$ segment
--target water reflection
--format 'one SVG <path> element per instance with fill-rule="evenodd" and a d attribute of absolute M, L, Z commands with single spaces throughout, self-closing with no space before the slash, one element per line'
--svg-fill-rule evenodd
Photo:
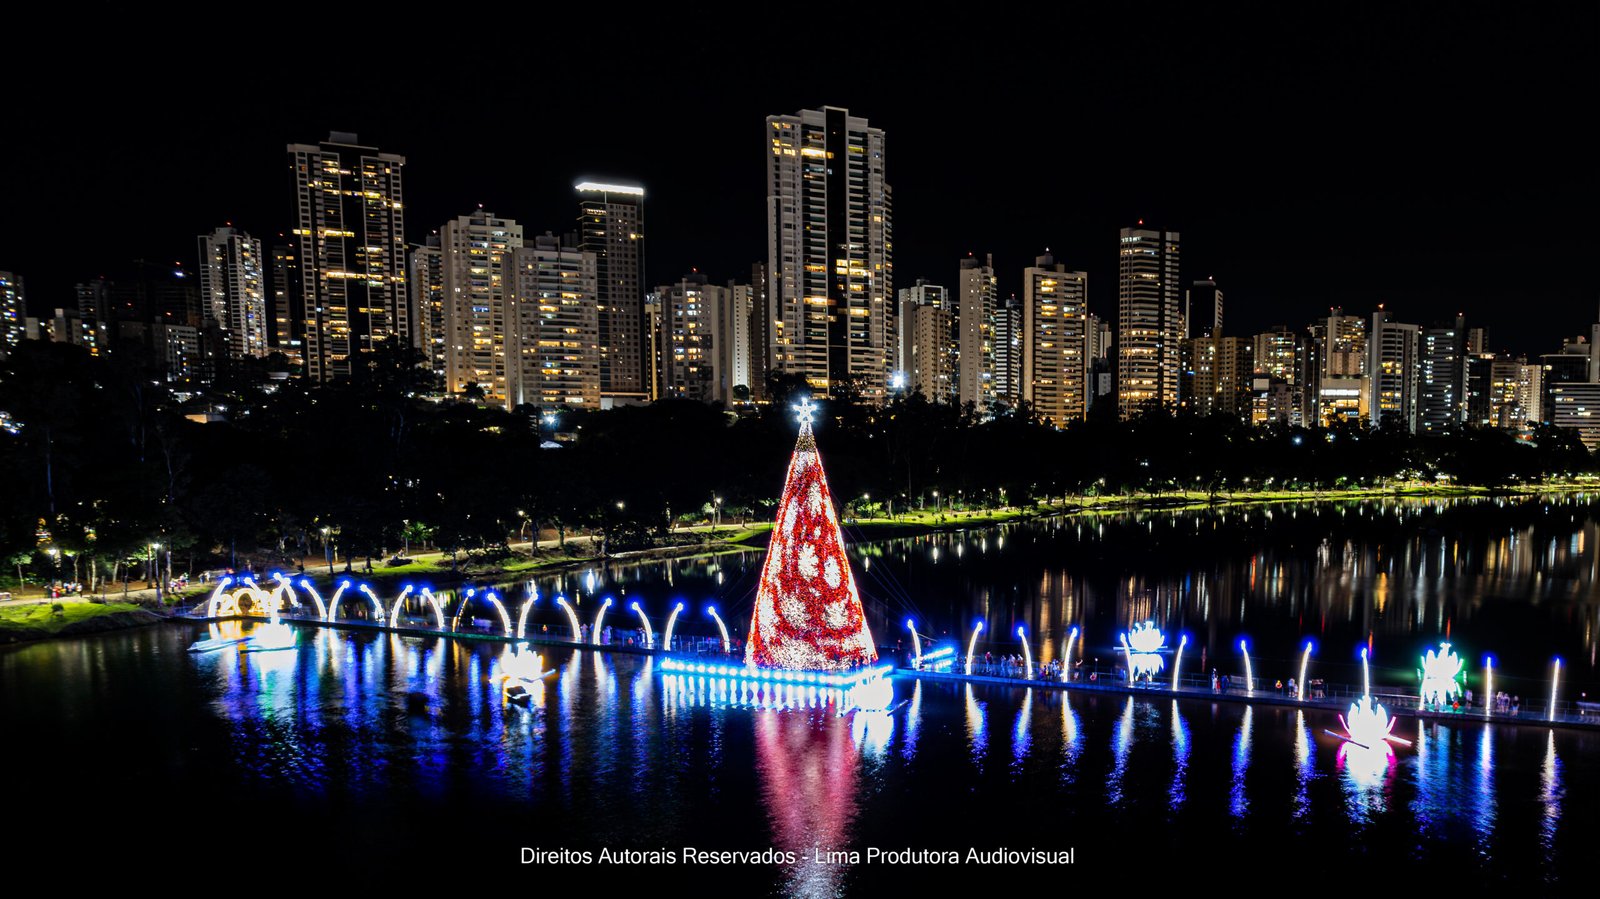
<path fill-rule="evenodd" d="M 974 687 L 969 683 L 965 688 L 965 701 L 966 727 L 970 751 L 975 764 L 981 771 L 987 748 L 986 721 L 986 704 L 977 702 Z"/>
<path fill-rule="evenodd" d="M 1233 755 L 1232 779 L 1230 787 L 1230 813 L 1236 821 L 1245 817 L 1249 809 L 1249 803 L 1246 792 L 1245 776 L 1250 763 L 1253 715 L 1254 705 L 1247 705 L 1244 709 L 1240 729 L 1235 740 Z"/>
<path fill-rule="evenodd" d="M 1023 699 L 1017 713 L 1012 742 L 1014 759 L 1013 770 L 1019 773 L 1031 746 L 1033 689 L 1028 687 L 1024 692 Z"/>
<path fill-rule="evenodd" d="M 1079 757 L 1083 747 L 1078 715 L 1071 702 L 1069 697 L 1064 697 L 1061 703 L 1062 712 L 1063 758 L 1061 766 L 1061 783 L 1069 785 L 1075 781 Z"/>
<path fill-rule="evenodd" d="M 191 790 L 220 796 L 248 788 L 253 813 L 293 797 L 336 800 L 327 825 L 373 824 L 395 804 L 420 801 L 472 822 L 509 807 L 508 832 L 527 833 L 533 822 L 557 822 L 554 839 L 632 844 L 702 840 L 722 848 L 846 849 L 954 839 L 1019 841 L 1043 823 L 1110 838 L 1182 824 L 1185 844 L 1219 857 L 1302 839 L 1331 856 L 1372 854 L 1395 864 L 1466 858 L 1503 880 L 1575 863 L 1557 849 L 1582 836 L 1592 814 L 1578 798 L 1596 787 L 1594 766 L 1571 764 L 1600 750 L 1597 734 L 1487 724 L 1467 718 L 1404 725 L 1416 749 L 1316 743 L 1334 716 L 1322 711 L 1254 707 L 1196 701 L 902 680 L 908 702 L 894 713 L 845 715 L 797 697 L 780 710 L 724 678 L 680 677 L 646 657 L 546 650 L 554 674 L 534 682 L 525 707 L 505 702 L 498 678 L 521 664 L 500 644 L 322 630 L 304 633 L 295 652 L 182 654 L 97 654 L 72 644 L 0 654 L 0 706 L 20 748 L 39 751 L 40 729 L 16 709 L 110 666 L 116 684 L 136 684 L 152 658 L 174 660 L 160 687 L 186 711 L 183 729 L 134 719 L 130 736 L 193 765 Z M 807 862 L 768 873 L 775 883 L 737 894 L 836 895 L 854 890 L 860 869 Z M 58 752 L 84 738 L 71 716 L 51 733 Z M 15 660 L 40 655 L 56 660 L 42 684 Z M 1011 742 L 995 766 L 986 765 L 991 723 Z M 160 634 L 107 636 L 104 647 L 160 638 Z M 416 827 L 415 816 L 395 815 L 393 828 Z"/>
<path fill-rule="evenodd" d="M 1124 709 L 1113 732 L 1112 742 L 1113 760 L 1113 767 L 1107 781 L 1107 804 L 1113 806 L 1122 804 L 1124 797 L 1124 780 L 1134 732 L 1134 699 L 1130 695 L 1125 702 Z"/>
<path fill-rule="evenodd" d="M 1557 830 L 1562 813 L 1562 804 L 1565 794 L 1561 773 L 1562 767 L 1556 748 L 1555 730 L 1551 729 L 1548 733 L 1545 756 L 1540 778 L 1542 815 L 1540 834 L 1540 844 L 1544 851 L 1544 861 L 1548 866 L 1554 861 Z"/>
<path fill-rule="evenodd" d="M 1295 792 L 1293 799 L 1293 817 L 1298 821 L 1304 820 L 1308 814 L 1310 805 L 1309 786 L 1315 775 L 1315 770 L 1313 753 L 1314 741 L 1304 710 L 1297 710 L 1294 724 L 1295 740 L 1294 748 L 1296 769 Z"/>
<path fill-rule="evenodd" d="M 786 872 L 785 894 L 803 897 L 832 897 L 838 894 L 845 866 L 815 862 L 814 849 L 841 850 L 851 846 L 850 826 L 855 816 L 860 760 L 844 718 L 821 712 L 754 710 L 755 760 L 766 812 L 771 823 L 775 848 L 795 853 L 800 861 Z"/>

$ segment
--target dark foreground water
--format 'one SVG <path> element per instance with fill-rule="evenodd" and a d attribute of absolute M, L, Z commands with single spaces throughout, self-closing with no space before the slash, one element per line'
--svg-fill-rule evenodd
<path fill-rule="evenodd" d="M 175 624 L 0 651 L 0 769 L 4 774 L 6 844 L 17 867 L 76 883 L 234 885 L 321 890 L 330 884 L 467 890 L 587 888 L 585 895 L 761 896 L 1027 894 L 1109 886 L 1163 891 L 1389 892 L 1419 883 L 1483 890 L 1527 882 L 1542 892 L 1574 891 L 1591 877 L 1600 830 L 1600 733 L 1498 725 L 1401 722 L 1398 732 L 1416 743 L 1389 756 L 1341 752 L 1332 715 L 1279 708 L 895 681 L 904 706 L 890 715 L 728 707 L 715 683 L 681 681 L 642 657 L 545 650 L 550 676 L 527 709 L 504 705 L 497 681 L 504 645 L 308 628 L 294 652 L 187 654 L 203 626 Z M 684 849 L 794 852 L 792 864 L 687 865 Z M 1074 849 L 1074 865 L 980 863 L 967 852 Z M 868 849 L 956 850 L 960 865 L 867 862 Z M 599 865 L 600 849 L 673 852 L 672 866 Z M 590 865 L 520 865 L 522 849 L 590 851 Z M 862 861 L 814 861 L 816 850 L 862 853 Z"/>

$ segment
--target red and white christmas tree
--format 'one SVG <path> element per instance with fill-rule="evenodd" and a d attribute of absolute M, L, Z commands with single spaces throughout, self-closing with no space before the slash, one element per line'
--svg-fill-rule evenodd
<path fill-rule="evenodd" d="M 813 406 L 807 401 L 799 405 L 800 432 L 789 467 L 759 586 L 745 658 L 746 665 L 784 669 L 839 670 L 875 662 L 877 655 L 850 566 L 811 426 Z"/>

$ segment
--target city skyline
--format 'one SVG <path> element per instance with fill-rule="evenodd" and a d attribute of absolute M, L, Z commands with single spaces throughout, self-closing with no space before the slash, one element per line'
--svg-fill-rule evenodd
<path fill-rule="evenodd" d="M 1424 327 L 1460 314 L 1489 330 L 1488 349 L 1535 354 L 1591 321 L 1600 295 L 1577 271 L 1539 261 L 1582 249 L 1576 229 L 1552 225 L 1595 195 L 1594 173 L 1582 163 L 1576 123 L 1563 114 L 1583 84 L 1580 34 L 1593 34 L 1593 9 L 1513 22 L 1458 17 L 1445 23 L 1402 11 L 1377 32 L 1336 21 L 1241 29 L 1233 14 L 1184 12 L 1150 28 L 1152 63 L 1129 67 L 1131 38 L 1118 37 L 1115 15 L 1074 22 L 1099 36 L 1069 68 L 1007 58 L 996 48 L 919 74 L 929 89 L 917 91 L 895 65 L 911 50 L 886 50 L 870 64 L 885 77 L 726 86 L 709 74 L 669 72 L 627 93 L 595 89 L 557 133 L 532 124 L 456 133 L 342 102 L 337 92 L 260 106 L 262 115 L 230 119 L 176 105 L 179 115 L 151 117 L 147 104 L 173 90 L 184 74 L 176 64 L 155 64 L 69 108 L 53 84 L 21 100 L 19 122 L 44 132 L 89 118 L 133 139 L 111 157 L 71 140 L 32 164 L 45 176 L 16 182 L 0 232 L 0 267 L 26 277 L 33 315 L 69 304 L 72 285 L 140 259 L 193 263 L 193 238 L 230 222 L 268 245 L 295 226 L 283 193 L 282 147 L 343 130 L 406 160 L 406 243 L 419 245 L 433 229 L 479 203 L 540 233 L 572 227 L 573 184 L 585 180 L 643 184 L 651 206 L 646 288 L 699 269 L 717 283 L 744 279 L 752 263 L 763 259 L 761 162 L 747 150 L 769 116 L 828 105 L 851 109 L 887 134 L 889 182 L 895 185 L 897 282 L 954 284 L 964 254 L 995 255 L 1001 299 L 1022 294 L 1021 271 L 1043 252 L 1090 276 L 1089 310 L 1109 317 L 1117 296 L 1108 234 L 1138 221 L 1184 234 L 1184 285 L 1212 276 L 1229 297 L 1228 333 L 1242 335 L 1312 321 L 1334 305 L 1365 312 L 1379 304 Z M 92 195 L 99 225 L 114 238 L 85 249 L 49 239 L 56 221 Z M 1119 126 L 1171 93 L 1177 97 L 1171 134 L 1154 147 L 1122 138 Z M 420 78 L 426 60 L 409 60 L 393 76 L 432 108 L 449 108 L 450 90 Z M 942 122 L 958 108 L 983 112 L 983 137 L 946 136 Z M 668 143 L 645 141 L 687 111 L 697 123 Z M 1023 114 L 1041 106 L 1071 113 L 1071 128 Z M 113 57 L 124 52 L 110 34 L 83 38 Z M 735 36 L 730 28 L 699 23 L 708 41 Z M 174 194 L 168 185 L 181 176 L 208 189 Z M 933 31 L 926 47 L 953 47 L 954 33 Z M 1505 308 L 1540 308 L 1539 316 L 1500 316 Z M 167 152 L 173 142 L 203 149 L 193 155 Z M 843 50 L 823 47 L 818 62 L 831 63 Z"/>

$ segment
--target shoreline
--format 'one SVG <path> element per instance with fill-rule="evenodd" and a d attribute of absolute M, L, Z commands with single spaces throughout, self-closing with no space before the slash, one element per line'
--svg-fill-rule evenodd
<path fill-rule="evenodd" d="M 1107 497 L 1079 496 L 1074 503 L 972 512 L 929 513 L 924 510 L 896 518 L 840 519 L 853 543 L 984 528 L 1008 523 L 1145 511 L 1172 512 L 1284 503 L 1305 504 L 1392 499 L 1443 499 L 1520 497 L 1600 491 L 1599 483 L 1519 485 L 1500 488 L 1426 486 L 1301 492 L 1257 492 L 1219 495 L 1213 499 L 1202 493 L 1186 492 Z M 703 541 L 607 554 L 557 556 L 557 549 L 544 556 L 518 556 L 510 565 L 477 572 L 449 568 L 447 561 L 434 571 L 372 569 L 333 572 L 332 581 L 347 577 L 388 591 L 409 580 L 432 580 L 442 591 L 475 584 L 486 584 L 508 589 L 534 576 L 569 571 L 599 564 L 699 559 L 728 554 L 765 551 L 772 524 L 733 525 L 704 533 Z M 149 619 L 125 620 L 106 613 L 84 619 L 103 623 L 81 626 L 76 620 L 52 632 L 9 626 L 0 618 L 0 646 L 141 626 L 174 617 L 209 594 L 210 584 L 191 588 L 167 614 L 151 610 L 146 603 L 105 594 L 104 604 L 137 604 Z M 309 566 L 301 576 L 319 580 L 329 575 Z M 48 597 L 18 599 L 17 606 L 52 602 Z M 89 596 L 68 598 L 87 603 Z"/>

